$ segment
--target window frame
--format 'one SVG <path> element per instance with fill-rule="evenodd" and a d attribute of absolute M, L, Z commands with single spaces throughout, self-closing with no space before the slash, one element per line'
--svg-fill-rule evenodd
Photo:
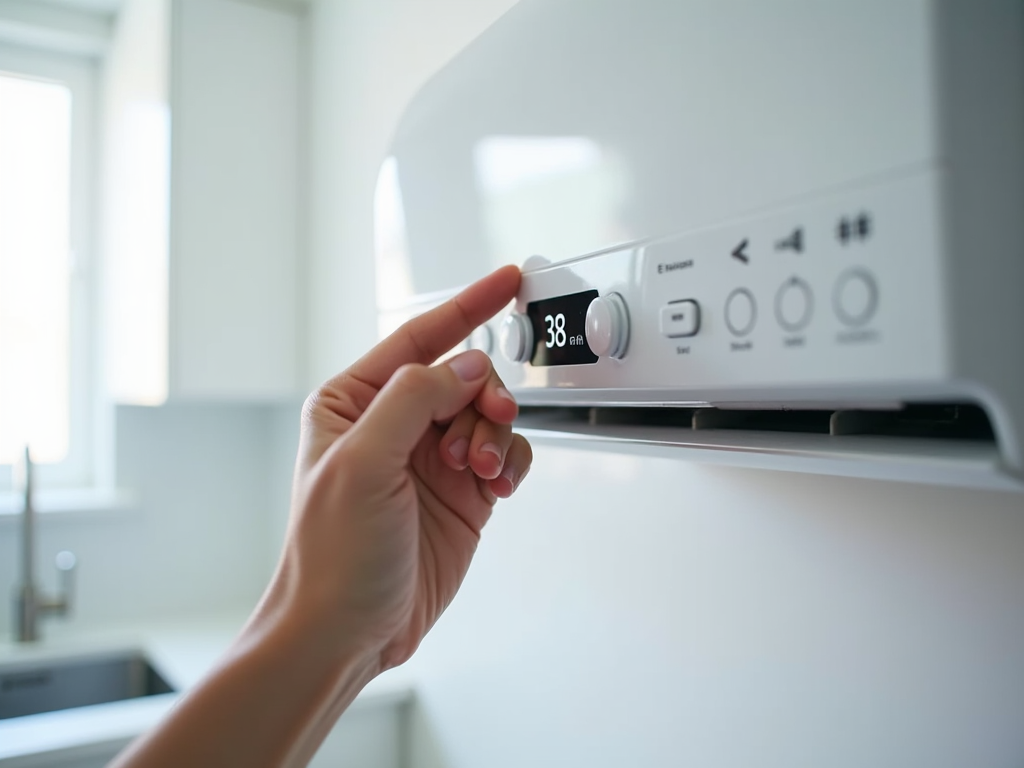
<path fill-rule="evenodd" d="M 53 489 L 87 489 L 105 485 L 107 459 L 112 451 L 109 407 L 100 402 L 97 323 L 96 319 L 98 276 L 96 252 L 99 147 L 97 126 L 99 65 L 97 61 L 89 57 L 0 43 L 0 74 L 59 83 L 69 88 L 72 97 L 69 199 L 70 302 L 69 315 L 69 442 L 67 458 L 58 464 L 37 466 L 36 487 L 43 491 Z M 13 491 L 13 465 L 0 463 L 0 494 Z"/>

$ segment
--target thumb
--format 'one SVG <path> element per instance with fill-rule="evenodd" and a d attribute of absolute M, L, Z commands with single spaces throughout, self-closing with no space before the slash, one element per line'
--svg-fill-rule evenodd
<path fill-rule="evenodd" d="M 349 432 L 361 448 L 371 453 L 376 461 L 395 468 L 403 468 L 408 462 L 409 456 L 433 423 L 450 420 L 475 399 L 488 380 L 491 369 L 490 359 L 481 351 L 468 351 L 442 364 L 431 367 L 408 363 L 397 370 Z"/>

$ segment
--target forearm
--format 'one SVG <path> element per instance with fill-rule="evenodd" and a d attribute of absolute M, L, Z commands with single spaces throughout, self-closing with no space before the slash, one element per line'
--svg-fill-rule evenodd
<path fill-rule="evenodd" d="M 304 405 L 291 517 L 281 566 L 255 615 L 218 667 L 182 699 L 161 725 L 132 745 L 110 768 L 222 768 L 299 768 L 306 765 L 346 707 L 381 668 L 405 662 L 454 596 L 464 578 L 497 496 L 509 497 L 529 469 L 533 454 L 526 440 L 511 430 L 518 408 L 484 353 L 474 349 L 436 366 L 435 362 L 513 299 L 520 281 L 519 270 L 511 266 L 494 272 L 441 305 L 408 322 L 349 369 L 322 386 Z"/>
<path fill-rule="evenodd" d="M 116 760 L 110 768 L 217 767 L 236 765 L 249 768 L 305 766 L 342 712 L 377 671 L 373 656 L 340 650 L 312 625 L 295 616 L 264 610 L 256 615 L 211 675 L 184 697 L 161 724 L 141 738 Z"/>

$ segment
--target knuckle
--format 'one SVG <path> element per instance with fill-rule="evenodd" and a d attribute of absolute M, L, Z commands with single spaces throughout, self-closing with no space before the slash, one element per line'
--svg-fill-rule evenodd
<path fill-rule="evenodd" d="M 453 425 L 460 436 L 463 436 L 471 438 L 475 432 L 478 424 L 482 418 L 477 410 L 471 405 L 462 410 L 456 417 Z"/>
<path fill-rule="evenodd" d="M 306 397 L 301 410 L 302 424 L 308 424 L 314 420 L 316 413 L 323 410 L 333 410 L 338 402 L 345 399 L 345 390 L 346 378 L 342 376 L 341 380 L 331 380 L 320 385 Z"/>
<path fill-rule="evenodd" d="M 305 425 L 310 423 L 315 412 L 323 400 L 324 392 L 324 388 L 320 387 L 309 394 L 304 400 L 301 411 L 301 423 Z"/>
<path fill-rule="evenodd" d="M 322 468 L 325 481 L 351 489 L 358 488 L 363 483 L 368 481 L 373 469 L 374 463 L 372 453 L 353 436 L 348 436 L 335 444 L 325 457 Z"/>
<path fill-rule="evenodd" d="M 430 386 L 431 380 L 431 376 L 429 368 L 425 365 L 413 363 L 407 363 L 398 368 L 392 377 L 391 382 L 392 386 L 405 390 L 418 391 Z"/>
<path fill-rule="evenodd" d="M 359 466 L 365 458 L 365 451 L 360 451 L 356 440 L 350 439 L 343 439 L 333 446 L 327 461 L 333 473 L 343 476 L 352 474 L 359 475 Z"/>
<path fill-rule="evenodd" d="M 497 437 L 497 429 L 493 422 L 485 418 L 480 418 L 477 422 L 474 428 L 474 442 L 481 443 L 485 441 L 490 441 Z"/>
<path fill-rule="evenodd" d="M 463 436 L 472 432 L 476 422 L 473 413 L 467 409 L 462 409 L 447 425 L 447 434 L 457 436 Z"/>

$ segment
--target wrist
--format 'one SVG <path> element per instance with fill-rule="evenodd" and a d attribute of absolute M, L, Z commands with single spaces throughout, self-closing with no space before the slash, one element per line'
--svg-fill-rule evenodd
<path fill-rule="evenodd" d="M 118 766 L 224 766 L 226 745 L 230 747 L 230 764 L 254 766 L 306 766 L 343 711 L 377 673 L 380 664 L 373 654 L 361 653 L 319 632 L 315 617 L 294 608 L 271 589 L 225 656 L 204 680 L 186 694 L 161 726 L 138 741 L 119 759 Z"/>
<path fill-rule="evenodd" d="M 321 605 L 309 591 L 301 590 L 282 568 L 236 641 L 239 650 L 265 648 L 268 653 L 291 660 L 326 680 L 358 686 L 357 692 L 381 672 L 379 650 L 364 641 L 355 627 L 345 627 L 330 605 Z"/>

